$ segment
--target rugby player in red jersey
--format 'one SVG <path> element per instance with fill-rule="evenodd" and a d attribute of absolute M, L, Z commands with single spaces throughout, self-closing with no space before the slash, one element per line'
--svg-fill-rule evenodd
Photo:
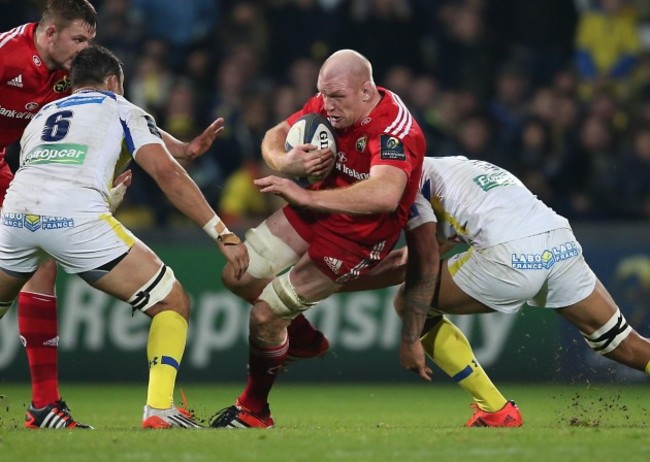
<path fill-rule="evenodd" d="M 219 428 L 273 427 L 268 398 L 278 371 L 282 369 L 292 349 L 286 327 L 302 312 L 341 289 L 346 282 L 354 280 L 368 271 L 385 257 L 395 245 L 408 218 L 409 210 L 417 192 L 426 145 L 421 129 L 399 97 L 390 91 L 374 85 L 371 63 L 355 50 L 340 50 L 329 57 L 321 68 L 318 80 L 318 94 L 307 101 L 302 109 L 268 131 L 262 143 L 262 153 L 266 162 L 274 169 L 297 176 L 322 177 L 335 162 L 334 170 L 319 183 L 305 190 L 289 179 L 271 176 L 254 181 L 265 192 L 280 195 L 291 204 L 273 214 L 259 226 L 247 232 L 245 241 L 250 255 L 250 266 L 242 278 L 236 279 L 231 265 L 224 267 L 223 279 L 229 289 L 251 303 L 248 384 L 234 404 L 218 414 L 210 425 Z M 297 145 L 285 154 L 284 141 L 291 125 L 304 114 L 315 112 L 327 116 L 336 132 L 337 150 L 335 161 L 329 150 L 309 145 Z M 425 304 L 433 294 L 433 283 L 424 280 L 426 286 L 407 291 L 407 295 L 419 295 Z"/>
<path fill-rule="evenodd" d="M 87 47 L 95 35 L 97 16 L 95 9 L 87 0 L 50 0 L 44 8 L 40 22 L 24 24 L 0 35 L 0 205 L 13 175 L 5 160 L 6 148 L 19 140 L 28 123 L 45 104 L 70 94 L 68 74 L 73 58 L 78 52 Z M 24 287 L 18 298 L 18 321 L 21 340 L 26 349 L 30 370 L 32 386 L 32 400 L 27 412 L 25 425 L 29 428 L 53 428 L 50 422 L 64 428 L 92 428 L 74 421 L 58 390 L 58 337 L 55 288 L 56 266 L 55 261 L 46 261 Z M 9 307 L 0 307 L 0 315 L 7 311 Z"/>
<path fill-rule="evenodd" d="M 72 60 L 78 52 L 86 48 L 95 36 L 97 17 L 94 7 L 86 0 L 47 0 L 39 23 L 28 23 L 0 34 L 0 206 L 13 175 L 5 159 L 7 147 L 19 140 L 28 123 L 45 104 L 70 94 L 68 74 Z M 73 419 L 66 404 L 61 398 L 58 383 L 58 340 L 55 283 L 57 267 L 55 261 L 46 261 L 24 287 L 18 298 L 18 321 L 21 341 L 25 347 L 29 363 L 32 387 L 32 399 L 26 415 L 26 428 L 92 428 L 87 425 L 80 424 Z M 172 155 L 177 158 L 191 159 L 204 153 L 223 130 L 223 118 L 218 118 L 201 134 L 189 143 L 180 141 L 162 130 L 162 138 Z M 130 184 L 130 174 L 117 178 L 116 183 Z M 0 306 L 0 319 L 9 308 Z"/>

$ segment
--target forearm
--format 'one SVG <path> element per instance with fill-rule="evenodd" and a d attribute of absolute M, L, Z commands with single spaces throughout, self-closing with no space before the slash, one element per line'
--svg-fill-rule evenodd
<path fill-rule="evenodd" d="M 382 167 L 373 167 L 370 178 L 355 183 L 349 187 L 314 191 L 311 194 L 310 201 L 307 206 L 318 211 L 359 215 L 364 215 L 393 212 L 397 207 L 406 185 L 406 173 L 393 167 L 380 166 Z"/>
<path fill-rule="evenodd" d="M 185 150 L 188 143 L 179 140 L 170 134 L 163 130 L 159 128 L 160 134 L 165 146 L 172 156 L 177 159 L 183 159 L 185 156 Z"/>
<path fill-rule="evenodd" d="M 435 279 L 424 281 L 409 288 L 405 288 L 403 295 L 403 304 L 401 338 L 403 343 L 415 343 L 420 339 L 427 315 L 431 308 L 431 303 L 435 289 Z"/>
<path fill-rule="evenodd" d="M 202 227 L 216 215 L 215 211 L 210 206 L 205 199 L 199 188 L 180 165 L 176 165 L 173 169 L 166 171 L 155 178 L 158 185 L 169 200 L 174 206 L 178 210 L 199 226 Z"/>
<path fill-rule="evenodd" d="M 261 144 L 261 152 L 265 161 L 269 167 L 276 171 L 283 172 L 282 167 L 281 158 L 285 155 L 284 144 L 288 130 L 289 125 L 285 122 L 282 122 L 266 132 Z"/>
<path fill-rule="evenodd" d="M 408 252 L 404 290 L 401 294 L 402 300 L 402 341 L 406 343 L 414 343 L 420 338 L 428 312 L 431 308 L 435 293 L 436 283 L 438 276 L 439 261 L 440 255 L 436 239 L 437 227 L 435 223 L 429 222 L 405 232 Z"/>

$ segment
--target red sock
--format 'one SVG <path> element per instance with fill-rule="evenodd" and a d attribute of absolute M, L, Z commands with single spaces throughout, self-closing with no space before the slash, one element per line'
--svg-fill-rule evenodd
<path fill-rule="evenodd" d="M 26 292 L 21 292 L 18 301 L 18 322 L 19 332 L 27 354 L 30 370 L 32 389 L 32 400 L 34 407 L 40 408 L 50 404 L 60 399 L 58 384 L 58 343 L 57 320 L 56 297 L 48 295 L 37 294 Z"/>
<path fill-rule="evenodd" d="M 300 314 L 293 319 L 291 323 L 287 328 L 289 341 L 292 346 L 303 347 L 311 345 L 316 339 L 319 332 L 309 321 L 304 315 Z"/>
<path fill-rule="evenodd" d="M 254 413 L 258 414 L 262 414 L 265 410 L 268 404 L 268 397 L 277 375 L 277 371 L 285 362 L 287 358 L 288 346 L 288 337 L 281 345 L 268 348 L 262 348 L 252 345 L 249 341 L 249 368 L 247 385 L 245 389 L 238 399 L 239 403 Z"/>

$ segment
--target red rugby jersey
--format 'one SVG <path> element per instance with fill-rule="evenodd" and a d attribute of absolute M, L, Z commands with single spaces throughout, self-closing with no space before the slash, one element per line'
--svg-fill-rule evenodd
<path fill-rule="evenodd" d="M 70 94 L 70 84 L 67 71 L 61 70 L 50 71 L 37 52 L 35 45 L 35 32 L 37 23 L 29 23 L 0 34 L 0 155 L 4 156 L 4 148 L 10 144 L 18 141 L 28 123 L 45 104 Z M 4 161 L 3 157 L 0 162 Z"/>
<path fill-rule="evenodd" d="M 394 93 L 378 86 L 382 99 L 366 119 L 342 130 L 336 130 L 337 156 L 335 167 L 328 177 L 315 186 L 320 189 L 345 187 L 368 177 L 372 165 L 390 165 L 404 170 L 408 177 L 408 182 L 397 209 L 391 213 L 364 215 L 333 214 L 328 217 L 324 225 L 334 233 L 362 243 L 370 243 L 387 240 L 400 233 L 408 218 L 410 207 L 418 190 L 426 144 L 423 134 L 419 126 L 400 98 Z M 303 109 L 291 115 L 286 121 L 291 125 L 304 114 L 317 112 L 326 117 L 321 94 L 317 94 L 306 102 Z"/>

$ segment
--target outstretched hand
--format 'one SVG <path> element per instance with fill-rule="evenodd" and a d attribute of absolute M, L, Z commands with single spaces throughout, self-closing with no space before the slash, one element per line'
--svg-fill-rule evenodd
<path fill-rule="evenodd" d="M 224 118 L 219 117 L 204 130 L 201 134 L 196 137 L 186 145 L 183 158 L 187 160 L 192 160 L 204 154 L 212 145 L 216 138 L 222 134 L 224 130 Z"/>
<path fill-rule="evenodd" d="M 309 197 L 310 191 L 299 186 L 293 181 L 289 179 L 272 175 L 263 178 L 255 179 L 254 184 L 259 187 L 261 192 L 274 194 L 281 197 L 291 204 L 301 206 L 309 206 Z"/>
<path fill-rule="evenodd" d="M 409 343 L 402 341 L 400 344 L 400 363 L 404 368 L 416 373 L 423 379 L 427 381 L 431 381 L 432 369 L 426 365 L 424 350 L 420 341 Z"/>

